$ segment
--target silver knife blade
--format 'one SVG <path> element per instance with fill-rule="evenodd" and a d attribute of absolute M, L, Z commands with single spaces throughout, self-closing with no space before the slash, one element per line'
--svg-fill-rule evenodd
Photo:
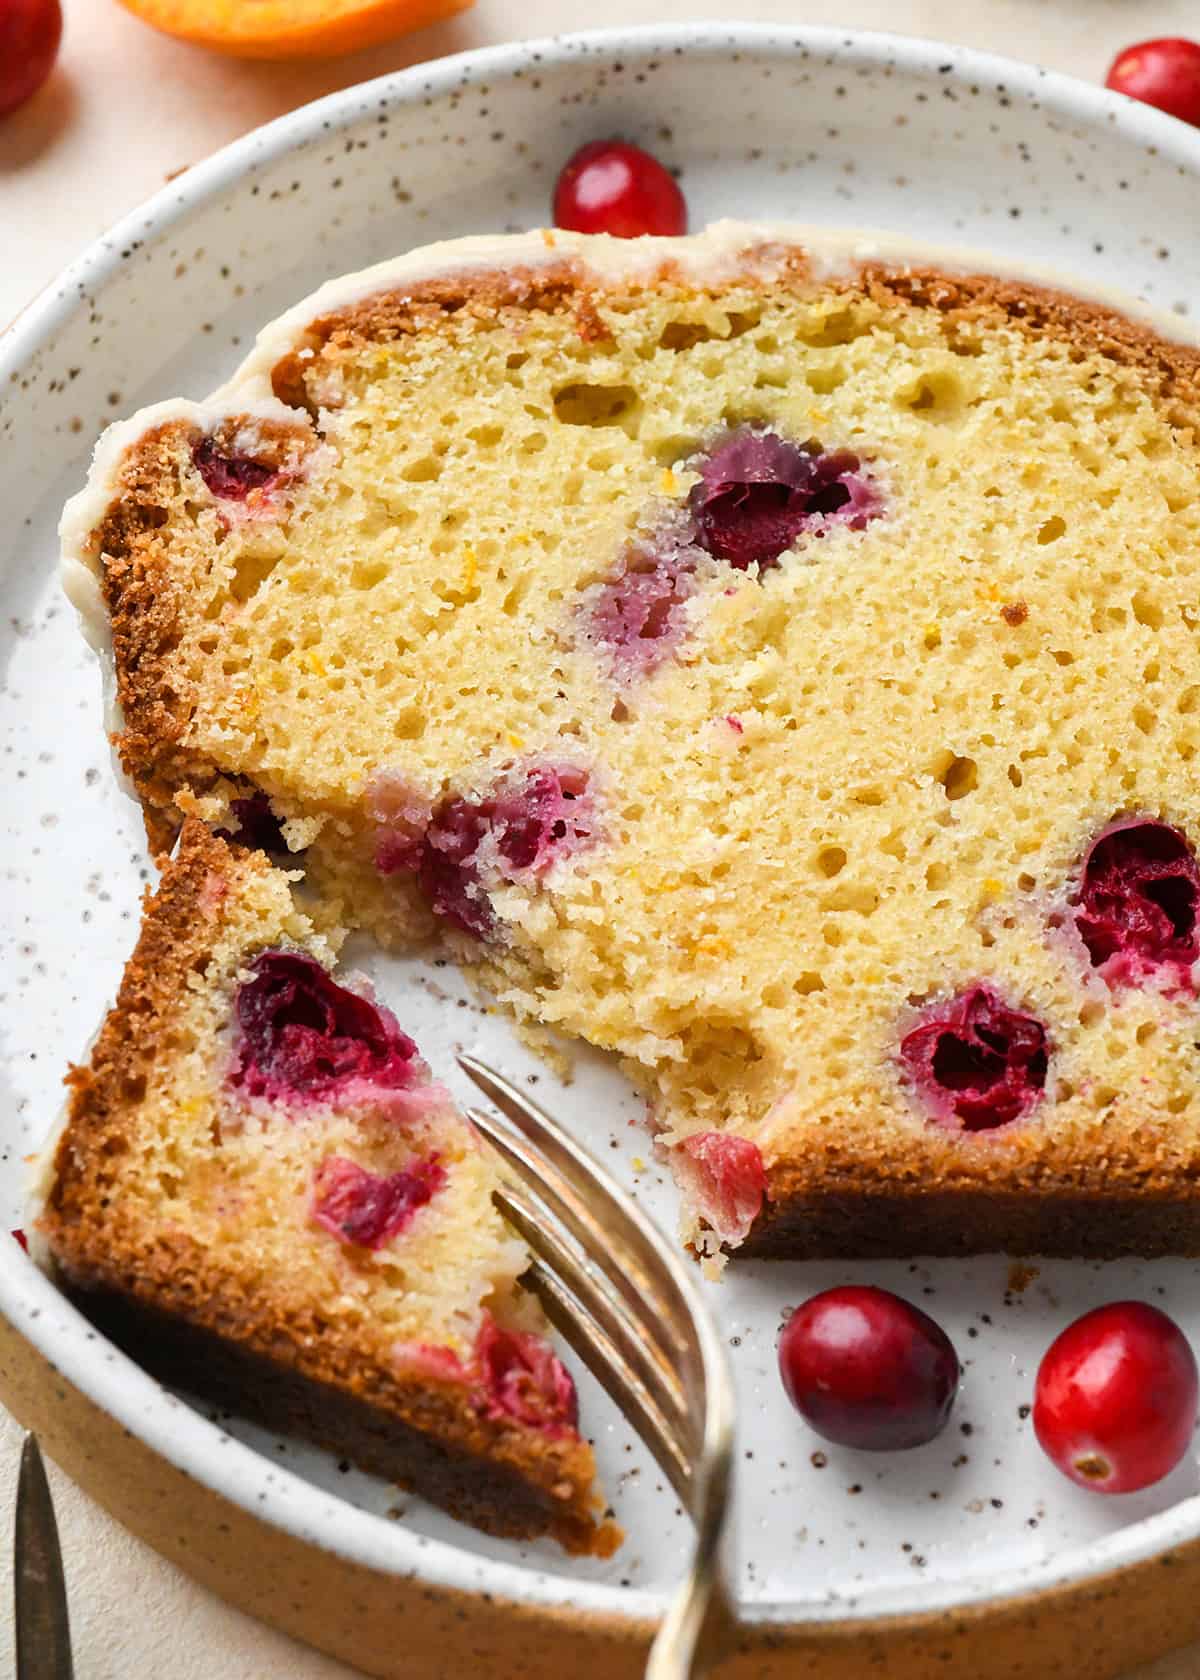
<path fill-rule="evenodd" d="M 17 1680 L 74 1680 L 66 1592 L 54 1509 L 40 1449 L 34 1435 L 25 1436 L 17 1490 L 14 1545 L 14 1588 Z"/>

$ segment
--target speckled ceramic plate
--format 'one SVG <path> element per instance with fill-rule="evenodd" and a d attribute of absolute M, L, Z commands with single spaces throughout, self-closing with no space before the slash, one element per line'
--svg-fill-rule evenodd
<path fill-rule="evenodd" d="M 53 1122 L 64 1064 L 84 1048 L 130 948 L 148 868 L 138 814 L 115 784 L 102 731 L 100 675 L 55 584 L 55 520 L 105 422 L 159 396 L 205 394 L 235 366 L 257 326 L 327 277 L 442 236 L 533 226 L 545 219 L 555 169 L 579 141 L 617 131 L 647 143 L 681 171 L 696 225 L 721 214 L 875 228 L 978 248 L 1128 290 L 1164 313 L 1184 314 L 1200 268 L 1200 133 L 1091 87 L 954 48 L 826 31 L 700 27 L 580 37 L 473 54 L 350 90 L 271 125 L 188 172 L 93 249 L 0 340 L 0 589 L 3 598 L 0 739 L 4 756 L 2 1022 L 6 1099 L 0 1119 L 0 1209 L 5 1227 L 19 1222 L 24 1161 Z M 1195 1266 L 1049 1263 L 1019 1276 L 998 1256 L 968 1263 L 736 1266 L 710 1297 L 730 1343 L 744 1422 L 736 1514 L 746 1615 L 759 1618 L 858 1617 L 968 1602 L 1078 1578 L 1200 1535 L 1194 1464 L 1142 1495 L 1108 1501 L 1073 1490 L 1039 1455 L 1027 1417 L 1038 1355 L 1070 1316 L 1105 1299 L 1134 1294 L 1163 1302 L 1200 1339 Z M 493 1543 L 313 1451 L 180 1405 L 91 1332 L 11 1243 L 0 1240 L 0 1307 L 75 1384 L 176 1465 L 286 1529 L 384 1571 L 528 1600 L 645 1616 L 663 1602 L 687 1539 L 673 1500 L 599 1393 L 582 1394 L 605 1482 L 631 1538 L 611 1563 L 568 1563 L 555 1549 Z M 933 1445 L 904 1455 L 865 1458 L 822 1446 L 790 1413 L 774 1371 L 775 1332 L 788 1304 L 841 1279 L 884 1283 L 935 1311 L 965 1357 L 964 1383 L 952 1427 Z M 650 1166 L 634 1099 L 609 1067 L 587 1058 L 569 1093 L 519 1050 L 502 1018 L 485 1013 L 446 966 L 413 962 L 378 966 L 383 989 L 443 1075 L 462 1044 L 531 1079 L 670 1224 L 674 1198 Z"/>

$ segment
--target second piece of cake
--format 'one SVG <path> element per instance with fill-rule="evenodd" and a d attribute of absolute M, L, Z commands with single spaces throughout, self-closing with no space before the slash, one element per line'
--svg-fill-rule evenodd
<path fill-rule="evenodd" d="M 593 1487 L 593 1453 L 579 1434 L 574 1384 L 547 1341 L 540 1309 L 516 1284 L 530 1256 L 492 1206 L 495 1164 L 388 1010 L 330 976 L 331 945 L 294 906 L 288 875 L 191 823 L 146 915 L 140 939 L 88 1066 L 73 1070 L 69 1116 L 46 1154 L 34 1235 L 42 1257 L 95 1324 L 163 1380 L 323 1446 L 415 1491 L 488 1532 L 522 1539 L 550 1533 L 570 1551 L 608 1554 L 619 1537 Z"/>

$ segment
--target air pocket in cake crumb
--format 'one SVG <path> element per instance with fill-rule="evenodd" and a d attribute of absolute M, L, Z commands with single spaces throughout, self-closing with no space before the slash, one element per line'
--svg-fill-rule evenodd
<path fill-rule="evenodd" d="M 928 421 L 946 423 L 958 419 L 969 405 L 970 393 L 957 366 L 923 368 L 896 389 L 895 400 L 898 406 Z"/>
<path fill-rule="evenodd" d="M 559 388 L 553 395 L 554 414 L 557 420 L 566 425 L 603 428 L 617 427 L 635 436 L 641 405 L 637 392 L 630 385 L 575 382 Z"/>
<path fill-rule="evenodd" d="M 945 749 L 935 757 L 931 766 L 931 773 L 941 785 L 948 800 L 956 801 L 974 792 L 979 784 L 978 766 L 975 760 L 966 755 L 958 755 L 949 749 Z"/>

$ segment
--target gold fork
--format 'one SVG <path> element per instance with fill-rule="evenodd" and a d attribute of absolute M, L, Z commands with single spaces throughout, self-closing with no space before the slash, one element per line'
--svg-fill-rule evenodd
<path fill-rule="evenodd" d="M 622 1410 L 659 1464 L 695 1524 L 692 1564 L 655 1636 L 645 1680 L 699 1680 L 731 1649 L 736 1628 L 726 1517 L 732 1490 L 734 1399 L 728 1365 L 715 1325 L 685 1262 L 604 1170 L 535 1103 L 475 1057 L 463 1055 L 459 1065 L 511 1123 L 477 1109 L 468 1111 L 474 1124 L 500 1155 L 508 1171 L 495 1201 L 537 1258 L 525 1278 L 540 1297 L 548 1317 Z"/>

